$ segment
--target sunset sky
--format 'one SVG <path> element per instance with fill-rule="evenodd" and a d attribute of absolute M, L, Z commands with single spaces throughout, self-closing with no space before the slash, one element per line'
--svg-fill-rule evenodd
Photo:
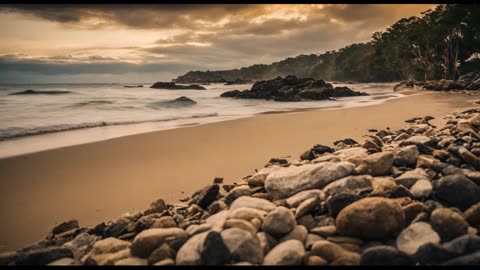
<path fill-rule="evenodd" d="M 62 83 L 131 82 L 141 82 L 168 81 L 190 70 L 213 70 L 238 68 L 254 64 L 266 64 L 302 54 L 318 54 L 354 43 L 369 41 L 373 32 L 382 31 L 402 17 L 416 16 L 435 5 L 422 4 L 340 5 L 309 4 L 305 5 L 145 5 L 141 6 L 127 5 L 32 5 L 0 6 L 0 83 L 58 82 Z"/>

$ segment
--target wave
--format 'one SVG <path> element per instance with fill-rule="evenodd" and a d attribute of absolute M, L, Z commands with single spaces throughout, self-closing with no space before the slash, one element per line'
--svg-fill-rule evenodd
<path fill-rule="evenodd" d="M 41 94 L 46 95 L 51 95 L 66 94 L 73 93 L 70 91 L 59 91 L 41 90 L 27 90 L 19 92 L 11 93 L 8 95 L 37 95 Z"/>
<path fill-rule="evenodd" d="M 153 119 L 133 121 L 128 121 L 106 122 L 102 121 L 98 122 L 75 124 L 64 124 L 56 125 L 34 128 L 29 128 L 11 127 L 0 131 L 0 140 L 5 140 L 28 136 L 39 135 L 43 134 L 74 130 L 89 128 L 109 126 L 127 125 L 136 124 L 155 122 L 164 122 L 187 119 L 191 119 L 211 117 L 218 116 L 218 113 L 209 113 L 207 114 L 198 114 L 186 117 L 177 117 L 158 119 Z"/>
<path fill-rule="evenodd" d="M 171 108 L 186 107 L 191 106 L 196 104 L 196 102 L 186 97 L 181 97 L 174 100 L 163 100 L 150 103 L 147 106 L 154 109 L 165 108 Z"/>
<path fill-rule="evenodd" d="M 98 105 L 111 104 L 115 103 L 114 101 L 102 100 L 89 100 L 91 101 L 87 101 L 75 103 L 67 107 L 82 107 L 92 105 Z"/>

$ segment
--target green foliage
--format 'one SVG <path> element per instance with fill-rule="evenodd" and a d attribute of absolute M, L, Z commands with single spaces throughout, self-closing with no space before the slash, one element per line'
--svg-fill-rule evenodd
<path fill-rule="evenodd" d="M 288 58 L 270 65 L 256 65 L 239 69 L 222 71 L 190 72 L 177 78 L 177 82 L 198 82 L 243 79 L 250 80 L 262 80 L 271 79 L 279 76 L 294 75 L 298 77 L 308 77 L 327 80 L 369 82 L 408 80 L 455 79 L 464 73 L 480 69 L 480 4 L 443 4 L 438 6 L 433 10 L 427 10 L 419 17 L 403 18 L 392 25 L 383 32 L 377 32 L 372 35 L 372 41 L 367 43 L 349 45 L 337 51 L 326 52 L 320 55 L 311 54 Z"/>

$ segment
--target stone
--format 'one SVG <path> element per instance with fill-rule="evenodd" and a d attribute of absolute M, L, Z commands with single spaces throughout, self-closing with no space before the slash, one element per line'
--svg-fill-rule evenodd
<path fill-rule="evenodd" d="M 259 232 L 258 231 L 257 236 L 260 242 L 260 244 L 264 254 L 267 254 L 277 243 L 278 242 L 275 238 L 264 232 Z"/>
<path fill-rule="evenodd" d="M 201 264 L 201 259 L 200 254 L 203 248 L 204 242 L 209 232 L 209 231 L 197 234 L 188 239 L 178 251 L 176 255 L 175 261 L 177 265 L 197 265 Z"/>
<path fill-rule="evenodd" d="M 314 243 L 321 240 L 325 240 L 326 239 L 318 235 L 313 233 L 308 233 L 305 242 L 305 248 L 308 250 L 310 250 Z"/>
<path fill-rule="evenodd" d="M 296 224 L 295 218 L 292 212 L 286 207 L 280 206 L 275 209 L 267 214 L 262 225 L 262 230 L 271 235 L 277 237 L 282 236 L 288 233 L 293 230 Z"/>
<path fill-rule="evenodd" d="M 463 217 L 470 225 L 471 226 L 475 226 L 480 225 L 480 203 L 476 203 L 478 204 L 473 205 L 469 208 L 463 213 Z"/>
<path fill-rule="evenodd" d="M 412 199 L 416 198 L 410 193 L 409 189 L 402 185 L 397 185 L 393 191 L 390 196 L 392 198 L 400 198 L 407 197 Z"/>
<path fill-rule="evenodd" d="M 412 255 L 416 253 L 419 247 L 427 243 L 432 243 L 436 244 L 440 243 L 440 238 L 438 234 L 432 229 L 431 225 L 425 222 L 418 222 L 412 224 L 401 232 L 397 238 L 396 243 L 398 249 L 408 254 Z"/>
<path fill-rule="evenodd" d="M 361 199 L 362 198 L 358 195 L 351 193 L 340 193 L 332 196 L 327 199 L 327 205 L 329 214 L 333 217 L 336 217 L 341 210 L 352 203 Z"/>
<path fill-rule="evenodd" d="M 244 207 L 257 209 L 260 210 L 268 212 L 276 208 L 276 205 L 271 202 L 267 200 L 258 198 L 254 198 L 247 196 L 242 196 L 236 200 L 231 204 L 230 209 L 232 211 L 238 208 Z"/>
<path fill-rule="evenodd" d="M 79 228 L 79 224 L 77 220 L 73 219 L 65 222 L 60 223 L 51 230 L 50 235 L 54 235 L 59 234 L 72 230 L 77 229 Z"/>
<path fill-rule="evenodd" d="M 375 153 L 368 156 L 363 159 L 359 166 L 355 169 L 358 174 L 368 174 L 374 176 L 378 176 L 387 175 L 391 170 L 393 163 L 393 152 L 378 152 L 380 153 Z"/>
<path fill-rule="evenodd" d="M 182 229 L 178 228 L 156 228 L 143 231 L 137 235 L 134 239 L 130 248 L 132 255 L 142 258 L 146 258 L 158 247 L 165 242 L 167 244 L 175 250 L 177 250 L 186 242 L 188 238 L 188 234 Z"/>
<path fill-rule="evenodd" d="M 311 265 L 320 266 L 327 265 L 328 263 L 327 261 L 322 258 L 318 256 L 308 256 L 305 262 L 306 265 Z"/>
<path fill-rule="evenodd" d="M 427 207 L 422 203 L 417 201 L 415 201 L 401 208 L 404 211 L 405 215 L 406 224 L 410 224 L 420 213 L 425 212 L 427 211 Z"/>
<path fill-rule="evenodd" d="M 308 233 L 308 231 L 306 227 L 302 225 L 297 225 L 293 230 L 281 238 L 279 240 L 280 243 L 290 240 L 297 240 L 301 242 L 302 244 L 305 243 L 306 238 Z"/>
<path fill-rule="evenodd" d="M 239 228 L 247 231 L 253 234 L 257 233 L 257 229 L 249 222 L 242 219 L 227 219 L 224 224 L 224 228 Z"/>
<path fill-rule="evenodd" d="M 175 261 L 174 260 L 169 258 L 170 259 L 166 259 L 158 262 L 152 265 L 155 266 L 166 266 L 175 265 Z"/>
<path fill-rule="evenodd" d="M 423 179 L 429 180 L 429 176 L 424 169 L 420 168 L 416 168 L 416 169 L 409 171 L 406 172 L 399 176 L 399 177 L 395 178 L 395 182 L 399 185 L 402 185 L 408 188 L 411 188 L 418 180 Z"/>
<path fill-rule="evenodd" d="M 476 265 L 480 264 L 480 251 L 477 251 L 477 252 L 467 255 L 455 258 L 448 261 L 443 264 L 444 265 Z"/>
<path fill-rule="evenodd" d="M 212 225 L 208 223 L 205 223 L 201 224 L 193 224 L 187 227 L 187 229 L 185 230 L 189 236 L 192 236 L 199 233 L 204 232 L 212 228 Z"/>
<path fill-rule="evenodd" d="M 375 177 L 371 180 L 372 190 L 371 196 L 383 196 L 388 197 L 393 191 L 397 185 L 393 178 L 389 177 Z"/>
<path fill-rule="evenodd" d="M 306 200 L 299 205 L 295 212 L 295 218 L 297 219 L 300 217 L 313 211 L 318 204 L 319 204 L 318 199 L 319 198 L 311 198 L 307 200 Z"/>
<path fill-rule="evenodd" d="M 250 196 L 252 193 L 250 187 L 247 185 L 242 185 L 244 186 L 239 186 L 234 188 L 229 192 L 225 198 L 225 202 L 229 205 L 235 200 L 240 197 L 243 196 Z"/>
<path fill-rule="evenodd" d="M 215 184 L 208 186 L 201 191 L 198 196 L 193 201 L 193 203 L 197 204 L 199 206 L 204 209 L 207 209 L 210 204 L 216 200 L 217 196 L 219 193 L 219 186 L 218 184 Z"/>
<path fill-rule="evenodd" d="M 460 147 L 458 150 L 459 155 L 466 163 L 472 165 L 476 170 L 480 169 L 480 160 L 477 156 L 470 152 L 467 148 L 463 147 Z"/>
<path fill-rule="evenodd" d="M 95 243 L 87 256 L 86 263 L 88 265 L 113 265 L 117 261 L 126 258 L 130 256 L 130 252 L 129 248 L 132 244 L 130 242 L 118 239 L 111 237 L 98 241 Z"/>
<path fill-rule="evenodd" d="M 369 175 L 359 175 L 357 176 L 348 176 L 333 182 L 324 187 L 323 192 L 327 195 L 325 196 L 332 195 L 342 193 L 351 193 L 359 195 L 360 194 L 369 192 L 372 190 L 371 181 L 372 177 Z"/>
<path fill-rule="evenodd" d="M 326 238 L 327 237 L 333 236 L 336 235 L 337 231 L 335 226 L 324 226 L 320 227 L 317 227 L 311 230 L 311 232 Z"/>
<path fill-rule="evenodd" d="M 412 167 L 416 165 L 417 161 L 417 159 L 420 153 L 415 145 L 411 145 L 407 146 L 401 147 L 395 149 L 394 154 L 394 159 L 393 163 L 395 166 L 406 167 Z"/>
<path fill-rule="evenodd" d="M 264 256 L 262 246 L 261 248 L 260 242 L 257 236 L 246 231 L 241 229 L 235 228 L 231 228 L 225 230 L 221 232 L 221 236 L 231 255 L 231 262 L 241 262 L 245 261 L 254 264 L 262 264 Z"/>
<path fill-rule="evenodd" d="M 312 229 L 315 225 L 315 221 L 312 215 L 310 214 L 308 214 L 301 217 L 296 220 L 297 224 L 305 226 L 308 230 Z"/>
<path fill-rule="evenodd" d="M 347 162 L 322 162 L 324 163 L 310 164 L 299 166 L 283 168 L 271 172 L 267 177 L 265 181 L 265 190 L 275 199 L 286 198 L 298 192 L 310 189 L 319 189 L 338 179 L 342 178 L 352 173 L 354 169 L 354 164 Z"/>
<path fill-rule="evenodd" d="M 420 179 L 410 188 L 410 192 L 415 198 L 420 199 L 424 199 L 428 198 L 431 194 L 433 189 L 433 187 L 432 183 L 428 180 Z"/>
<path fill-rule="evenodd" d="M 423 265 L 433 265 L 440 264 L 458 255 L 449 251 L 440 245 L 435 243 L 426 243 L 418 248 L 417 252 L 415 254 L 415 259 Z"/>
<path fill-rule="evenodd" d="M 215 214 L 219 212 L 228 208 L 228 205 L 222 200 L 219 200 L 215 201 L 209 205 L 208 210 L 211 214 Z"/>
<path fill-rule="evenodd" d="M 157 219 L 155 219 L 150 227 L 151 229 L 154 228 L 168 228 L 177 227 L 177 224 L 173 218 L 174 217 L 168 216 L 164 216 Z"/>
<path fill-rule="evenodd" d="M 371 247 L 366 249 L 361 255 L 360 260 L 360 265 L 415 265 L 415 261 L 413 257 L 401 251 L 389 246 L 377 246 Z"/>
<path fill-rule="evenodd" d="M 0 266 L 7 265 L 15 259 L 17 255 L 17 252 L 15 251 L 8 251 L 10 252 L 6 252 L 0 253 Z"/>
<path fill-rule="evenodd" d="M 297 208 L 300 204 L 309 199 L 313 198 L 317 198 L 319 201 L 324 200 L 325 196 L 323 191 L 320 189 L 310 189 L 312 190 L 307 190 L 299 192 L 286 199 L 286 204 L 291 208 Z"/>
<path fill-rule="evenodd" d="M 157 262 L 164 260 L 168 258 L 175 258 L 176 254 L 176 251 L 171 248 L 168 244 L 164 243 L 161 245 L 152 252 L 148 258 L 148 264 L 151 265 L 155 264 Z"/>
<path fill-rule="evenodd" d="M 305 254 L 305 250 L 302 242 L 292 239 L 294 240 L 288 240 L 277 245 L 265 256 L 264 260 L 263 265 L 300 265 L 302 261 Z"/>
<path fill-rule="evenodd" d="M 231 212 L 229 218 L 246 220 L 248 221 L 254 218 L 257 218 L 263 220 L 263 219 L 267 213 L 266 211 L 260 210 L 253 208 L 245 207 L 241 207 L 236 209 Z"/>
<path fill-rule="evenodd" d="M 433 228 L 440 236 L 443 241 L 448 241 L 463 235 L 467 233 L 469 225 L 463 218 L 460 214 L 447 208 L 440 208 L 432 211 L 430 218 L 430 222 Z"/>
<path fill-rule="evenodd" d="M 273 166 L 263 168 L 261 169 L 250 177 L 248 181 L 248 185 L 252 187 L 253 186 L 263 186 L 266 178 L 271 172 L 277 169 L 281 168 L 281 166 L 275 165 L 271 165 Z"/>
<path fill-rule="evenodd" d="M 81 265 L 81 262 L 76 260 L 72 258 L 64 257 L 66 258 L 63 258 L 59 259 L 47 264 L 47 266 L 64 266 L 77 265 Z"/>
<path fill-rule="evenodd" d="M 147 215 L 155 213 L 161 213 L 167 210 L 167 206 L 163 199 L 158 199 L 150 204 L 149 208 L 142 213 L 145 215 Z"/>
<path fill-rule="evenodd" d="M 73 259 L 73 253 L 69 248 L 50 246 L 52 247 L 48 247 L 23 251 L 18 252 L 14 260 L 15 265 L 45 265 L 58 259 L 68 257 Z"/>
<path fill-rule="evenodd" d="M 357 238 L 352 237 L 340 236 L 330 236 L 326 238 L 326 240 L 339 244 L 349 244 L 358 245 L 358 246 L 363 244 L 363 241 Z"/>
<path fill-rule="evenodd" d="M 335 221 L 337 232 L 342 235 L 358 237 L 362 239 L 382 239 L 395 236 L 399 232 L 405 227 L 405 216 L 401 207 L 398 203 L 391 199 L 376 197 L 364 198 L 349 205 L 340 212 Z"/>
<path fill-rule="evenodd" d="M 367 149 L 366 149 L 362 147 L 355 147 L 351 148 L 348 148 L 336 151 L 334 154 L 341 158 L 341 159 L 354 164 L 357 166 L 361 163 L 364 158 L 367 157 Z"/>
<path fill-rule="evenodd" d="M 211 228 L 209 229 L 213 230 L 220 231 L 223 229 L 224 224 L 226 220 L 229 216 L 230 215 L 230 211 L 228 210 L 224 210 L 222 211 L 217 213 L 213 215 L 212 215 L 205 220 L 206 224 L 210 224 Z"/>
<path fill-rule="evenodd" d="M 211 231 L 207 235 L 205 240 L 203 244 L 203 247 L 200 254 L 201 265 L 222 265 L 226 264 L 230 262 L 230 253 L 228 248 L 223 241 L 222 236 L 218 232 Z"/>
<path fill-rule="evenodd" d="M 75 259 L 79 260 L 86 254 L 90 251 L 94 244 L 98 239 L 98 237 L 97 236 L 93 236 L 86 233 L 80 233 L 72 240 L 62 245 L 62 247 L 65 247 L 71 249 L 74 255 Z"/>
<path fill-rule="evenodd" d="M 480 187 L 470 180 L 463 175 L 457 174 L 445 176 L 440 179 L 433 182 L 433 190 L 436 196 L 442 200 L 453 206 L 458 207 L 463 210 L 468 208 L 472 205 L 478 203 L 480 200 Z"/>
<path fill-rule="evenodd" d="M 462 255 L 474 252 L 479 250 L 480 248 L 480 236 L 467 234 L 456 238 L 455 239 L 443 244 L 443 247 L 447 250 L 458 255 Z"/>
<path fill-rule="evenodd" d="M 145 259 L 140 258 L 136 257 L 127 257 L 129 258 L 122 259 L 114 263 L 116 264 L 113 265 L 118 265 L 135 266 L 144 266 L 148 265 L 147 260 Z"/>
<path fill-rule="evenodd" d="M 338 262 L 334 264 L 342 264 L 349 265 L 356 264 L 358 265 L 360 261 L 360 255 L 356 253 L 344 249 L 338 245 L 325 240 L 321 240 L 313 244 L 311 253 L 316 256 L 318 256 L 333 264 L 336 260 Z"/>

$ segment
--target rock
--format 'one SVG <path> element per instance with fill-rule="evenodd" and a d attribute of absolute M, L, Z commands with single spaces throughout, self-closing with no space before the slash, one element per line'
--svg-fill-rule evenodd
<path fill-rule="evenodd" d="M 161 245 L 152 252 L 148 258 L 148 264 L 151 265 L 155 264 L 157 262 L 170 258 L 174 259 L 176 255 L 176 251 L 171 248 L 168 244 L 164 243 Z"/>
<path fill-rule="evenodd" d="M 299 192 L 286 199 L 286 203 L 289 207 L 293 208 L 297 208 L 300 204 L 309 199 L 314 198 L 318 199 L 320 201 L 324 200 L 325 196 L 322 190 L 318 189 L 310 189 L 312 190 L 307 190 Z"/>
<path fill-rule="evenodd" d="M 193 224 L 191 225 L 185 230 L 189 236 L 192 236 L 196 234 L 204 232 L 211 229 L 212 227 L 212 225 L 208 223 L 204 223 L 204 224 L 197 225 L 199 224 Z"/>
<path fill-rule="evenodd" d="M 242 196 L 234 201 L 231 205 L 230 208 L 231 211 L 235 210 L 235 209 L 243 207 L 252 208 L 268 212 L 276 208 L 276 205 L 271 202 L 267 200 L 258 198 L 254 198 L 247 196 Z"/>
<path fill-rule="evenodd" d="M 403 185 L 407 188 L 411 188 L 418 180 L 422 179 L 429 180 L 429 176 L 424 169 L 420 168 L 416 168 L 416 169 L 409 171 L 406 172 L 399 176 L 399 177 L 395 178 L 395 182 L 399 185 Z"/>
<path fill-rule="evenodd" d="M 228 208 L 228 205 L 222 200 L 219 200 L 215 201 L 209 205 L 208 210 L 211 214 L 215 214 L 219 212 Z"/>
<path fill-rule="evenodd" d="M 359 195 L 360 194 L 370 192 L 372 188 L 371 183 L 372 177 L 369 175 L 360 175 L 356 176 L 348 176 L 344 178 L 340 179 L 329 184 L 323 188 L 323 192 L 327 195 L 332 195 L 340 193 L 351 193 Z"/>
<path fill-rule="evenodd" d="M 371 181 L 372 189 L 373 189 L 371 195 L 372 196 L 379 196 L 388 197 L 393 191 L 397 185 L 393 178 L 389 177 L 373 177 Z"/>
<path fill-rule="evenodd" d="M 318 199 L 316 198 L 311 198 L 307 200 L 306 200 L 298 206 L 298 207 L 295 212 L 295 218 L 297 219 L 302 216 L 311 212 L 318 204 Z"/>
<path fill-rule="evenodd" d="M 253 186 L 263 186 L 266 178 L 271 172 L 280 168 L 282 168 L 281 167 L 277 165 L 274 165 L 269 167 L 263 168 L 251 176 L 248 181 L 248 185 L 252 187 Z"/>
<path fill-rule="evenodd" d="M 466 148 L 464 147 L 460 147 L 458 150 L 459 155 L 466 163 L 471 165 L 478 170 L 479 168 L 480 170 L 480 159 L 472 153 Z"/>
<path fill-rule="evenodd" d="M 327 261 L 322 258 L 318 256 L 311 255 L 307 257 L 306 260 L 304 258 L 304 264 L 307 265 L 313 265 L 320 266 L 327 265 L 328 263 Z"/>
<path fill-rule="evenodd" d="M 340 212 L 335 221 L 337 232 L 342 235 L 358 237 L 362 239 L 381 239 L 394 236 L 404 228 L 405 224 L 405 215 L 400 205 L 393 200 L 389 199 L 373 197 L 374 198 L 365 198 L 355 202 L 346 207 Z"/>
<path fill-rule="evenodd" d="M 363 241 L 357 238 L 352 237 L 340 236 L 331 236 L 327 237 L 327 239 L 328 241 L 339 244 L 350 244 L 359 246 L 363 244 Z"/>
<path fill-rule="evenodd" d="M 268 175 L 265 181 L 265 190 L 275 199 L 285 198 L 304 190 L 322 188 L 332 182 L 348 175 L 354 170 L 354 165 L 348 162 L 339 162 L 335 163 L 331 162 L 322 162 L 324 163 L 310 164 L 300 166 L 283 168 L 272 172 Z"/>
<path fill-rule="evenodd" d="M 61 223 L 53 228 L 50 233 L 50 235 L 55 235 L 59 234 L 72 230 L 77 229 L 79 228 L 79 224 L 77 220 L 73 219 L 74 220 L 71 220 Z"/>
<path fill-rule="evenodd" d="M 90 235 L 86 233 L 80 233 L 72 240 L 62 245 L 62 247 L 70 248 L 69 249 L 73 251 L 74 257 L 75 259 L 80 260 L 84 255 L 90 251 L 94 244 L 98 239 L 98 237 Z"/>
<path fill-rule="evenodd" d="M 354 265 L 358 265 L 360 262 L 360 255 L 356 253 L 348 251 L 344 249 L 338 245 L 325 240 L 320 240 L 315 243 L 312 247 L 312 254 L 320 257 L 324 259 L 332 264 Z"/>
<path fill-rule="evenodd" d="M 7 265 L 15 259 L 17 255 L 17 252 L 15 251 L 9 251 L 11 252 L 6 252 L 0 253 L 0 266 Z"/>
<path fill-rule="evenodd" d="M 305 242 L 305 248 L 308 250 L 310 250 L 314 243 L 320 240 L 324 240 L 326 239 L 318 235 L 313 233 L 308 233 Z"/>
<path fill-rule="evenodd" d="M 219 185 L 217 184 L 213 184 L 203 189 L 200 193 L 197 198 L 195 198 L 192 202 L 195 204 L 199 205 L 201 208 L 206 209 L 211 203 L 215 201 L 217 196 L 219 192 Z"/>
<path fill-rule="evenodd" d="M 412 224 L 401 232 L 397 238 L 396 243 L 398 249 L 408 254 L 412 255 L 416 253 L 419 247 L 427 243 L 432 243 L 436 244 L 440 243 L 440 238 L 438 234 L 433 230 L 429 223 L 422 222 L 418 222 Z"/>
<path fill-rule="evenodd" d="M 154 266 L 164 266 L 175 265 L 175 261 L 174 260 L 169 258 L 170 259 L 166 259 L 158 262 L 153 265 Z"/>
<path fill-rule="evenodd" d="M 224 224 L 224 228 L 239 228 L 247 231 L 253 234 L 254 234 L 258 231 L 257 230 L 250 222 L 240 219 L 227 219 Z"/>
<path fill-rule="evenodd" d="M 312 229 L 315 225 L 315 221 L 312 215 L 311 214 L 307 214 L 297 219 L 297 224 L 305 226 L 308 230 Z"/>
<path fill-rule="evenodd" d="M 222 265 L 226 264 L 230 262 L 230 253 L 228 248 L 223 241 L 222 236 L 217 232 L 212 231 L 208 233 L 204 242 L 202 250 L 200 254 L 201 261 L 201 265 Z"/>
<path fill-rule="evenodd" d="M 114 263 L 116 264 L 113 265 L 120 265 L 135 266 L 144 266 L 148 265 L 147 260 L 136 257 L 130 257 L 128 258 L 122 259 Z"/>
<path fill-rule="evenodd" d="M 334 154 L 341 158 L 341 159 L 354 164 L 358 166 L 368 154 L 367 153 L 367 149 L 360 147 L 355 147 L 351 148 L 348 148 L 336 151 Z"/>
<path fill-rule="evenodd" d="M 440 245 L 433 243 L 426 243 L 418 248 L 417 252 L 415 254 L 415 259 L 423 265 L 433 265 L 440 264 L 458 255 L 449 251 Z"/>
<path fill-rule="evenodd" d="M 427 210 L 426 206 L 423 203 L 416 201 L 414 202 L 402 207 L 403 211 L 404 211 L 405 215 L 406 224 L 410 224 L 420 213 L 424 212 L 428 211 Z"/>
<path fill-rule="evenodd" d="M 173 82 L 157 82 L 150 86 L 150 88 L 162 89 L 173 90 L 185 89 L 190 90 L 205 90 L 207 89 L 199 85 L 195 84 L 185 86 L 183 85 L 178 85 Z"/>
<path fill-rule="evenodd" d="M 453 206 L 458 207 L 461 209 L 466 209 L 472 205 L 480 201 L 480 187 L 464 176 L 459 174 L 451 175 L 445 176 L 440 179 L 433 182 L 433 190 L 436 196 L 437 196 L 442 200 Z"/>
<path fill-rule="evenodd" d="M 463 218 L 460 214 L 447 208 L 440 208 L 435 210 L 431 213 L 430 220 L 431 225 L 440 236 L 443 241 L 448 241 L 460 236 L 467 234 L 468 229 L 469 225 Z"/>
<path fill-rule="evenodd" d="M 48 247 L 18 252 L 16 258 L 14 259 L 15 265 L 45 265 L 58 259 L 67 257 L 69 258 L 73 258 L 73 254 L 71 250 L 67 248 L 51 246 L 52 247 Z"/>
<path fill-rule="evenodd" d="M 428 180 L 420 179 L 410 188 L 410 191 L 413 196 L 418 199 L 424 199 L 428 198 L 431 194 L 433 189 L 432 183 Z"/>
<path fill-rule="evenodd" d="M 375 149 L 376 151 L 380 151 L 381 149 L 381 147 L 374 142 L 373 142 L 370 140 L 366 140 L 364 144 L 362 146 L 363 148 L 368 149 Z"/>
<path fill-rule="evenodd" d="M 177 250 L 186 242 L 188 238 L 188 234 L 182 229 L 178 228 L 156 228 L 154 229 L 150 229 L 143 231 L 136 236 L 133 241 L 131 247 L 131 251 L 132 255 L 142 258 L 146 258 L 158 247 L 165 242 L 167 244 L 175 250 Z"/>
<path fill-rule="evenodd" d="M 477 251 L 477 252 L 467 255 L 455 258 L 448 261 L 443 264 L 444 265 L 476 265 L 480 264 L 480 251 Z"/>
<path fill-rule="evenodd" d="M 475 226 L 480 225 L 480 203 L 476 203 L 478 204 L 473 205 L 469 208 L 463 213 L 463 217 L 470 225 L 471 226 Z"/>
<path fill-rule="evenodd" d="M 243 196 L 250 196 L 252 193 L 250 187 L 247 185 L 243 185 L 245 186 L 239 186 L 232 189 L 225 198 L 225 202 L 229 205 L 235 200 L 240 197 Z"/>
<path fill-rule="evenodd" d="M 201 254 L 204 244 L 206 238 L 209 232 L 204 232 L 195 235 L 190 238 L 178 251 L 176 255 L 176 259 L 175 260 L 177 265 L 197 265 L 201 264 Z"/>
<path fill-rule="evenodd" d="M 280 206 L 275 209 L 267 214 L 262 225 L 262 230 L 269 234 L 273 236 L 282 236 L 288 233 L 293 230 L 296 224 L 295 218 L 292 212 L 288 208 Z"/>
<path fill-rule="evenodd" d="M 162 198 L 157 200 L 151 203 L 150 207 L 145 211 L 142 213 L 145 215 L 147 215 L 155 213 L 161 213 L 167 210 L 167 206 Z"/>
<path fill-rule="evenodd" d="M 295 240 L 288 240 L 281 243 L 276 246 L 266 255 L 264 260 L 263 265 L 300 265 L 302 261 L 305 254 L 305 250 L 302 242 Z"/>
<path fill-rule="evenodd" d="M 113 265 L 117 261 L 126 258 L 130 256 L 130 252 L 129 248 L 131 244 L 130 242 L 118 239 L 111 237 L 98 241 L 95 243 L 87 256 L 86 263 L 88 265 Z"/>
<path fill-rule="evenodd" d="M 278 242 L 275 238 L 264 232 L 259 232 L 258 231 L 257 236 L 260 242 L 261 247 L 263 251 L 263 254 L 267 254 Z"/>
<path fill-rule="evenodd" d="M 371 247 L 366 249 L 361 255 L 360 260 L 360 265 L 415 265 L 415 260 L 410 256 L 404 252 L 401 251 L 389 246 L 377 246 Z"/>
<path fill-rule="evenodd" d="M 328 237 L 336 235 L 337 231 L 335 226 L 329 225 L 331 226 L 325 226 L 317 227 L 311 230 L 311 232 L 326 238 L 327 237 Z"/>
<path fill-rule="evenodd" d="M 290 240 L 297 240 L 301 242 L 302 244 L 305 243 L 306 238 L 308 233 L 308 231 L 306 227 L 302 225 L 296 225 L 295 228 L 286 235 L 282 237 L 279 241 L 281 243 Z"/>
<path fill-rule="evenodd" d="M 66 257 L 67 258 L 63 258 L 59 259 L 47 264 L 47 266 L 64 266 L 77 265 L 81 265 L 81 262 L 76 260 L 75 259 Z"/>
<path fill-rule="evenodd" d="M 222 211 L 217 213 L 207 218 L 205 221 L 208 224 L 210 224 L 212 230 L 220 231 L 223 227 L 226 220 L 229 216 L 230 215 L 230 211 L 228 210 L 224 210 Z"/>
<path fill-rule="evenodd" d="M 458 255 L 462 255 L 474 252 L 479 250 L 480 248 L 480 237 L 476 235 L 472 235 L 468 234 L 456 238 L 456 239 L 452 240 L 449 242 L 443 244 L 443 247 L 447 250 Z"/>
<path fill-rule="evenodd" d="M 168 228 L 177 227 L 177 224 L 173 218 L 174 217 L 168 216 L 164 216 L 157 219 L 155 219 L 150 227 L 151 228 Z"/>
<path fill-rule="evenodd" d="M 356 201 L 360 200 L 361 198 L 360 196 L 352 193 L 340 193 L 332 196 L 327 199 L 327 205 L 329 214 L 333 217 L 336 217 L 340 211 L 349 205 Z"/>
<path fill-rule="evenodd" d="M 230 213 L 229 218 L 236 219 L 241 219 L 249 221 L 252 219 L 257 218 L 263 220 L 263 219 L 267 213 L 266 211 L 259 210 L 254 208 L 244 207 L 239 207 L 241 208 L 237 208 Z"/>
<path fill-rule="evenodd" d="M 408 197 L 413 199 L 415 198 L 410 192 L 407 188 L 402 185 L 397 185 L 393 191 L 390 196 L 392 198 L 399 198 Z"/>
<path fill-rule="evenodd" d="M 221 94 L 220 97 L 234 97 L 238 96 L 241 92 L 242 91 L 236 90 L 230 90 L 232 91 L 227 91 Z"/>
<path fill-rule="evenodd" d="M 374 176 L 380 176 L 385 175 L 389 173 L 392 167 L 393 161 L 393 153 L 389 152 L 382 152 L 378 153 L 375 153 L 368 156 L 363 159 L 359 166 L 355 169 L 358 174 L 368 174 Z"/>
<path fill-rule="evenodd" d="M 260 242 L 257 236 L 246 231 L 241 229 L 235 228 L 231 228 L 225 230 L 221 232 L 221 236 L 231 255 L 231 262 L 241 262 L 245 261 L 254 264 L 261 264 L 263 261 L 263 250 L 260 244 Z"/>

